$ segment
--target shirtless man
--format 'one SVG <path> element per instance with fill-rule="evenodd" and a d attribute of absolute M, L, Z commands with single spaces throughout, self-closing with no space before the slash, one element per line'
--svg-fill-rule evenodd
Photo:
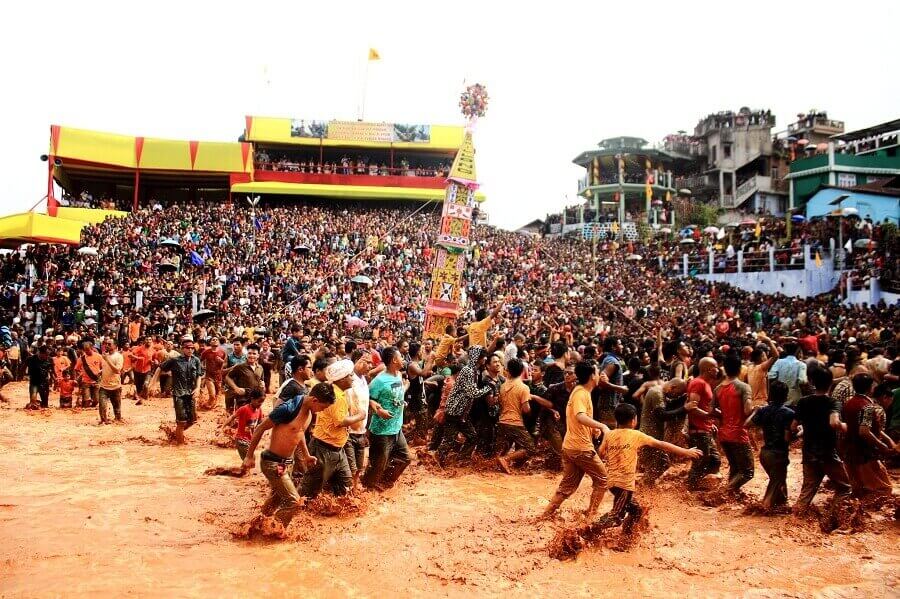
<path fill-rule="evenodd" d="M 247 454 L 242 465 L 244 472 L 255 467 L 255 450 L 265 432 L 272 428 L 272 436 L 269 448 L 261 454 L 260 467 L 272 490 L 272 494 L 263 506 L 262 511 L 265 516 L 274 515 L 284 526 L 288 525 L 299 507 L 300 496 L 292 479 L 293 457 L 297 447 L 305 468 L 310 468 L 316 464 L 317 459 L 309 454 L 304 434 L 312 419 L 312 414 L 320 412 L 334 403 L 336 397 L 331 384 L 321 383 L 312 388 L 308 395 L 297 397 L 282 404 L 271 412 L 267 418 L 256 428 L 247 450 Z"/>

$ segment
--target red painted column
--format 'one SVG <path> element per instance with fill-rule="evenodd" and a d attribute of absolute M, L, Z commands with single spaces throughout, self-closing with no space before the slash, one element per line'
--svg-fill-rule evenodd
<path fill-rule="evenodd" d="M 133 202 L 132 211 L 135 212 L 138 210 L 139 200 L 139 193 L 140 171 L 136 169 L 135 173 Z"/>

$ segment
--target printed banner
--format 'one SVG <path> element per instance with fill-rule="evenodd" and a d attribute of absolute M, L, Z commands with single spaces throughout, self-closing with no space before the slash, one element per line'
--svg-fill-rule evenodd
<path fill-rule="evenodd" d="M 426 124 L 408 124 L 378 123 L 354 121 L 325 121 L 298 119 L 291 119 L 291 137 L 323 138 L 339 141 L 357 141 L 390 143 L 397 142 L 428 143 L 431 139 L 431 126 Z"/>
<path fill-rule="evenodd" d="M 299 137 L 322 138 L 327 136 L 328 128 L 328 124 L 324 121 L 297 119 L 292 119 L 291 124 L 291 137 Z"/>

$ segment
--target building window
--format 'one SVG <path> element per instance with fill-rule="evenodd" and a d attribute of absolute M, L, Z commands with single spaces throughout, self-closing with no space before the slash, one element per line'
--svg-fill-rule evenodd
<path fill-rule="evenodd" d="M 711 148 L 711 160 L 714 165 L 717 161 L 717 146 L 713 145 Z"/>
<path fill-rule="evenodd" d="M 726 159 L 731 158 L 731 145 L 729 144 L 724 144 L 723 147 L 723 157 Z"/>
<path fill-rule="evenodd" d="M 857 185 L 857 178 L 855 174 L 839 173 L 837 179 L 837 186 L 843 188 L 848 188 L 853 187 Z"/>

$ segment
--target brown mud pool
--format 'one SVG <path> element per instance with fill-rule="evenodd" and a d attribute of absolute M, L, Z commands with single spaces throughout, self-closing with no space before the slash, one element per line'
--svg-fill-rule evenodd
<path fill-rule="evenodd" d="M 124 424 L 99 427 L 97 410 L 24 410 L 26 386 L 18 382 L 3 388 L 9 403 L 0 403 L 0 597 L 8 597 L 258 597 L 382 597 L 387 593 L 434 597 L 630 596 L 635 597 L 900 597 L 900 525 L 894 518 L 895 504 L 849 505 L 831 521 L 763 513 L 746 502 L 759 499 L 767 479 L 759 466 L 743 498 L 692 495 L 682 491 L 685 465 L 680 465 L 654 489 L 638 488 L 636 496 L 648 515 L 625 538 L 620 528 L 600 530 L 579 518 L 591 491 L 587 479 L 554 519 L 538 519 L 560 476 L 535 468 L 506 475 L 492 468 L 442 470 L 434 465 L 414 463 L 391 490 L 339 498 L 324 496 L 306 503 L 288 527 L 259 515 L 269 489 L 258 470 L 238 478 L 239 456 L 216 431 L 223 410 L 199 411 L 199 422 L 186 432 L 186 446 L 172 445 L 166 433 L 173 420 L 171 399 L 154 398 L 139 406 L 123 400 Z M 789 474 L 789 497 L 796 498 L 801 478 L 800 453 L 793 453 Z M 815 501 L 820 509 L 831 495 L 825 490 Z M 605 497 L 600 513 L 608 511 L 613 498 Z"/>

